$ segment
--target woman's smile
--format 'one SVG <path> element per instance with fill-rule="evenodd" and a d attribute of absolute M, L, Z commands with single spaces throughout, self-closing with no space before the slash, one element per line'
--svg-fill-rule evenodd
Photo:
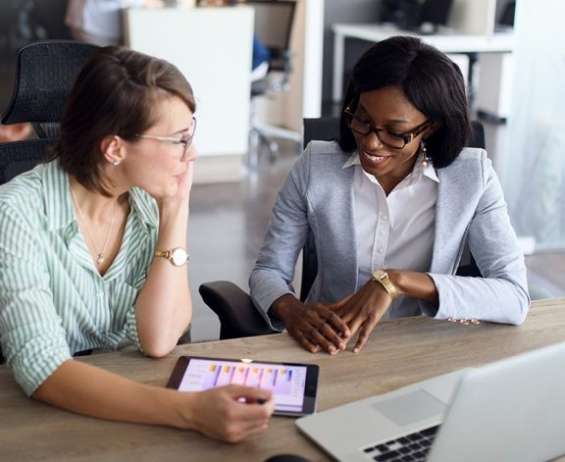
<path fill-rule="evenodd" d="M 390 155 L 379 155 L 375 153 L 371 153 L 367 151 L 361 151 L 360 155 L 365 161 L 371 165 L 380 166 L 386 164 L 394 156 Z"/>

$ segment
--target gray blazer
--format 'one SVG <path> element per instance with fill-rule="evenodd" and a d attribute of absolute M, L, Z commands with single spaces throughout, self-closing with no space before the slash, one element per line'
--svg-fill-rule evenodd
<path fill-rule="evenodd" d="M 422 301 L 415 304 L 417 312 L 395 313 L 395 317 L 423 314 L 437 318 L 477 319 L 501 323 L 520 324 L 525 320 L 529 305 L 525 262 L 508 216 L 501 186 L 484 149 L 465 148 L 451 165 L 437 171 L 439 179 L 435 226 L 435 236 L 431 267 L 428 274 L 433 278 L 439 294 L 439 307 Z M 335 302 L 359 289 L 353 210 L 353 187 L 354 169 L 342 169 L 343 165 L 350 155 L 342 151 L 337 143 L 316 141 L 309 144 L 304 153 L 296 162 L 277 198 L 266 237 L 249 282 L 252 297 L 256 306 L 269 322 L 274 321 L 267 314 L 273 302 L 284 294 L 294 293 L 291 283 L 296 262 L 310 228 L 316 244 L 318 271 L 307 301 Z M 463 277 L 454 275 L 467 248 L 475 259 L 483 277 Z M 280 329 L 282 324 L 275 322 L 271 326 Z"/>

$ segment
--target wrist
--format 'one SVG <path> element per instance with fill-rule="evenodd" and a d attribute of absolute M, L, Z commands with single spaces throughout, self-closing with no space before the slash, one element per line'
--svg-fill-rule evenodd
<path fill-rule="evenodd" d="M 171 397 L 168 403 L 168 408 L 170 412 L 170 425 L 176 428 L 187 430 L 194 430 L 196 426 L 195 423 L 195 406 L 198 393 L 192 392 L 180 392 L 175 390 L 171 390 Z"/>
<path fill-rule="evenodd" d="M 393 283 L 400 295 L 404 293 L 403 284 L 403 280 L 404 280 L 402 271 L 394 270 L 386 270 L 389 276 L 390 281 Z"/>
<path fill-rule="evenodd" d="M 159 217 L 161 222 L 174 221 L 188 217 L 189 209 L 189 205 L 188 201 L 182 201 L 180 202 L 176 201 L 164 200 L 158 203 Z"/>
<path fill-rule="evenodd" d="M 390 273 L 395 273 L 394 271 L 382 269 L 383 270 L 377 270 L 373 272 L 373 278 L 370 280 L 374 281 L 377 286 L 390 297 L 391 301 L 397 298 L 403 294 L 399 287 L 395 282 L 397 279 L 396 273 L 392 278 Z"/>
<path fill-rule="evenodd" d="M 372 278 L 366 283 L 370 289 L 370 293 L 374 300 L 385 297 L 390 304 L 393 300 L 393 298 L 378 281 Z"/>
<path fill-rule="evenodd" d="M 302 303 L 296 299 L 293 295 L 287 294 L 282 296 L 273 303 L 272 308 L 275 315 L 282 321 L 286 324 L 286 320 L 289 314 L 293 310 L 300 309 Z"/>
<path fill-rule="evenodd" d="M 182 395 L 189 395 L 189 393 L 182 393 L 175 390 L 148 385 L 142 385 L 146 391 L 146 396 L 144 400 L 149 406 L 148 411 L 152 417 L 151 422 L 158 424 L 183 429 L 187 429 L 187 419 L 185 415 L 187 407 Z"/>

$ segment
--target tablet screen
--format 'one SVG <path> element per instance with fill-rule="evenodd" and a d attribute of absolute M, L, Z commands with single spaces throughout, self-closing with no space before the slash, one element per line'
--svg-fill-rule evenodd
<path fill-rule="evenodd" d="M 317 366 L 285 363 L 274 363 L 258 362 L 247 360 L 237 360 L 189 357 L 184 357 L 180 360 L 185 358 L 183 366 L 184 371 L 178 380 L 174 387 L 181 391 L 194 392 L 231 384 L 236 384 L 267 389 L 272 392 L 275 405 L 275 412 L 279 414 L 298 415 L 313 412 L 317 379 Z"/>

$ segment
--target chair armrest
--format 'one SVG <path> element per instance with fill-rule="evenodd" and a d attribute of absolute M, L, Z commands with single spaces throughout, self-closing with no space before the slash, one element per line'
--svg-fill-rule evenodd
<path fill-rule="evenodd" d="M 220 336 L 221 339 L 237 338 L 243 337 L 276 333 L 276 331 L 272 330 L 254 305 L 250 296 L 236 285 L 227 281 L 215 281 L 200 285 L 199 292 L 204 302 L 216 313 L 220 320 L 221 325 Z"/>

